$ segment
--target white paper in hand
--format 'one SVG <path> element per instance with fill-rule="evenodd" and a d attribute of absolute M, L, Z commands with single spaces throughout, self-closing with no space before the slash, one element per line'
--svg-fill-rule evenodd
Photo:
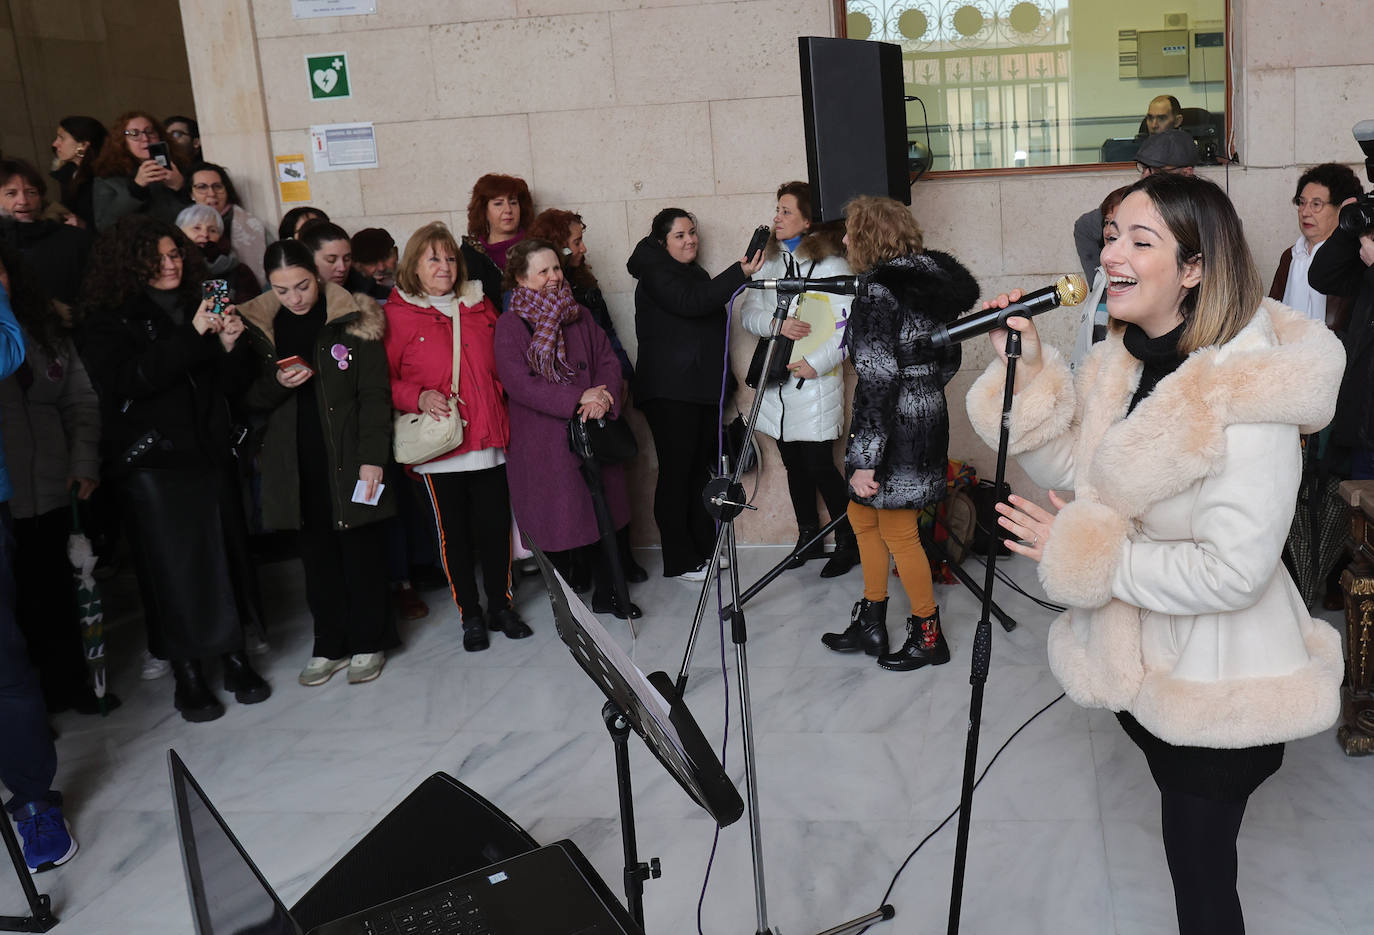
<path fill-rule="evenodd" d="M 352 502 L 375 506 L 378 502 L 382 493 L 385 488 L 385 484 L 379 482 L 376 486 L 375 495 L 370 499 L 366 498 L 366 494 L 367 482 L 359 480 L 356 484 L 351 498 Z"/>

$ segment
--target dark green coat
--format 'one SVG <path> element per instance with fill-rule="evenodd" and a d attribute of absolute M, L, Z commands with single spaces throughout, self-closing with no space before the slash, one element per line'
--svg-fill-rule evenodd
<path fill-rule="evenodd" d="M 391 427 L 393 419 L 387 359 L 382 342 L 386 318 L 376 302 L 363 294 L 353 295 L 335 284 L 325 283 L 326 321 L 320 332 L 311 365 L 316 375 L 294 391 L 277 382 L 277 354 L 273 337 L 276 314 L 289 314 L 271 291 L 238 308 L 259 363 L 259 375 L 243 399 L 248 408 L 270 413 L 259 457 L 262 480 L 263 525 L 276 529 L 295 529 L 301 527 L 300 489 L 296 433 L 298 392 L 316 392 L 331 468 L 331 493 L 335 528 L 341 531 L 395 515 L 394 491 L 386 489 L 376 507 L 351 501 L 361 465 L 385 466 L 391 457 Z M 348 368 L 342 369 L 330 350 L 337 344 L 347 349 Z"/>

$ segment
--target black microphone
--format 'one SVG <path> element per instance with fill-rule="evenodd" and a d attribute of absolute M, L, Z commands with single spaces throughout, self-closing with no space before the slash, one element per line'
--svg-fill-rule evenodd
<path fill-rule="evenodd" d="M 1030 317 L 1062 305 L 1074 306 L 1083 302 L 1088 293 L 1088 286 L 1083 276 L 1072 274 L 1060 278 L 1052 285 L 1027 294 L 1004 309 L 995 307 L 977 312 L 933 331 L 927 339 L 931 347 L 941 348 L 979 336 L 1005 326 L 1010 317 Z"/>
<path fill-rule="evenodd" d="M 802 293 L 810 291 L 821 291 L 839 294 L 854 295 L 858 293 L 858 277 L 850 275 L 813 278 L 794 276 L 773 279 L 751 280 L 745 284 L 747 288 L 768 289 L 790 293 Z"/>

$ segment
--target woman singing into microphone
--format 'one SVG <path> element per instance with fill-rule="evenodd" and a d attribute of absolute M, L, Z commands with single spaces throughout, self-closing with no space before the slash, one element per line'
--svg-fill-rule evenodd
<path fill-rule="evenodd" d="M 1159 173 L 1133 184 L 1109 225 L 1101 258 L 1108 282 L 1109 333 L 1082 361 L 1073 380 L 1056 350 L 1042 346 L 1030 319 L 1014 317 L 1007 323 L 1023 337 L 1010 424 L 1010 452 L 1045 489 L 1073 487 L 1073 503 L 1049 494 L 1057 514 L 1017 496 L 998 506 L 1001 526 L 1020 539 L 1009 548 L 1036 561 L 1048 596 L 1072 608 L 1049 629 L 1050 666 L 1070 697 L 1083 706 L 1108 708 L 1143 753 L 1161 794 L 1162 826 L 1181 935 L 1237 935 L 1245 930 L 1237 890 L 1237 838 L 1249 795 L 1282 764 L 1283 744 L 1327 729 L 1338 715 L 1342 657 L 1338 632 L 1309 615 L 1279 558 L 1292 518 L 1301 470 L 1299 436 L 1330 421 L 1345 359 L 1340 344 L 1325 326 L 1263 296 L 1263 287 L 1233 207 L 1222 190 L 1204 179 Z M 996 447 L 1005 375 L 1004 361 L 994 360 L 968 393 L 969 419 L 982 438 Z M 992 334 L 993 347 L 1003 357 L 1007 331 Z"/>

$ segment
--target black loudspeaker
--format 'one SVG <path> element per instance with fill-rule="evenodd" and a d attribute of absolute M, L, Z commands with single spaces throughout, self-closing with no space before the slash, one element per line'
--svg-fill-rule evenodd
<path fill-rule="evenodd" d="M 863 40 L 810 37 L 798 37 L 807 157 L 814 218 L 830 221 L 841 219 L 845 202 L 857 195 L 886 196 L 910 205 L 904 82 L 900 45 Z"/>

